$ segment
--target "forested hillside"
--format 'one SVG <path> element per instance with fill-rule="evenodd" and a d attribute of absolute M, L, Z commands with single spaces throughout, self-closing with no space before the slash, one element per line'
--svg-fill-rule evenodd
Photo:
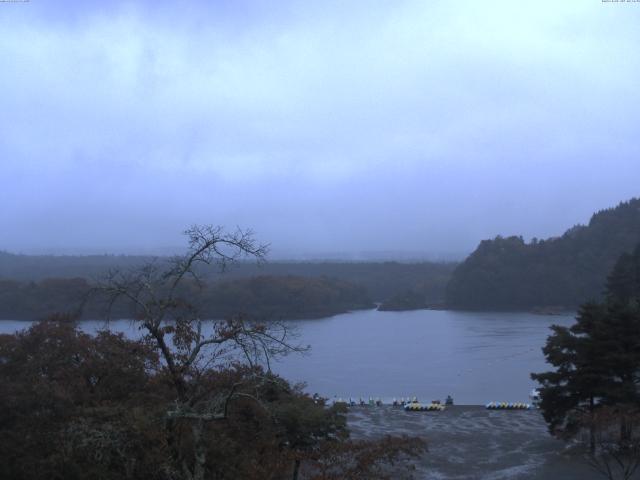
<path fill-rule="evenodd" d="M 619 256 L 626 252 L 630 252 L 640 240 L 640 199 L 634 198 L 615 207 L 594 213 L 587 226 L 578 225 L 566 231 L 561 237 L 525 242 L 522 237 L 497 237 L 492 240 L 484 240 L 470 256 L 456 268 L 447 287 L 447 303 L 450 307 L 476 309 L 515 309 L 545 307 L 557 307 L 572 308 L 589 300 L 597 300 L 602 297 L 607 277 Z"/>

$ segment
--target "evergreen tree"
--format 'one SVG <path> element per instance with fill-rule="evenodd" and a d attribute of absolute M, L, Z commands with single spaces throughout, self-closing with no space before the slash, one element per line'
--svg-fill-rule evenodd
<path fill-rule="evenodd" d="M 573 436 L 580 428 L 582 418 L 593 413 L 596 406 L 596 401 L 608 392 L 609 384 L 604 366 L 600 361 L 602 354 L 601 346 L 592 341 L 592 335 L 606 314 L 605 308 L 600 305 L 592 303 L 582 307 L 577 318 L 577 323 L 570 327 L 552 326 L 553 334 L 549 337 L 543 350 L 548 362 L 555 367 L 554 371 L 536 374 L 532 374 L 532 378 L 541 384 L 541 410 L 552 434 L 565 438 Z M 595 443 L 592 431 L 591 440 L 592 449 Z"/>
<path fill-rule="evenodd" d="M 624 304 L 634 301 L 638 302 L 640 299 L 640 243 L 631 254 L 625 253 L 619 258 L 607 280 L 607 300 L 611 303 L 617 302 Z"/>
<path fill-rule="evenodd" d="M 543 351 L 548 361 L 555 369 L 549 372 L 532 374 L 532 378 L 541 384 L 541 409 L 552 433 L 561 436 L 572 436 L 587 426 L 591 434 L 590 450 L 595 449 L 593 414 L 600 408 L 605 406 L 627 410 L 640 404 L 640 393 L 637 388 L 640 381 L 640 292 L 637 273 L 640 269 L 640 245 L 633 253 L 621 256 L 609 278 L 605 303 L 587 303 L 580 308 L 576 323 L 570 327 L 552 326 L 553 333 L 548 339 Z M 622 437 L 627 428 L 620 428 Z"/>

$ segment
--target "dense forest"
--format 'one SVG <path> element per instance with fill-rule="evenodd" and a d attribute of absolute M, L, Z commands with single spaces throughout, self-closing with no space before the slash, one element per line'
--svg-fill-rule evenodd
<path fill-rule="evenodd" d="M 546 307 L 573 308 L 589 300 L 601 300 L 604 291 L 607 275 L 621 254 L 631 251 L 640 240 L 640 199 L 632 199 L 615 207 L 594 213 L 587 226 L 578 225 L 568 230 L 560 237 L 543 240 L 534 239 L 528 243 L 521 237 L 497 237 L 492 240 L 484 240 L 468 258 L 456 268 L 448 285 L 446 297 L 448 306 L 455 308 L 480 309 L 526 309 Z"/>
<path fill-rule="evenodd" d="M 215 283 L 211 288 L 202 308 L 210 316 L 221 318 L 239 312 L 245 312 L 264 320 L 276 318 L 291 319 L 324 317 L 351 310 L 375 307 L 364 287 L 358 286 L 348 282 L 322 277 L 313 278 L 290 276 L 277 277 L 273 276 L 260 276 Z"/>
<path fill-rule="evenodd" d="M 455 263 L 431 262 L 406 263 L 396 262 L 299 262 L 269 261 L 259 265 L 252 262 L 238 262 L 232 268 L 221 274 L 215 270 L 206 269 L 199 273 L 211 281 L 263 276 L 329 277 L 359 285 L 365 288 L 374 301 L 383 302 L 400 292 L 407 290 L 419 291 L 430 303 L 443 302 L 446 285 L 456 265 Z M 7 279 L 35 282 L 50 278 L 78 278 L 95 279 L 110 269 L 116 268 L 121 269 L 134 268 L 153 260 L 153 257 L 117 255 L 59 256 L 43 255 L 17 255 L 0 251 L 0 279 Z M 168 258 L 160 257 L 159 262 Z"/>
<path fill-rule="evenodd" d="M 312 318 L 323 317 L 358 309 L 373 308 L 373 303 L 364 288 L 347 282 L 324 277 L 312 278 L 289 276 L 259 276 L 197 285 L 193 282 L 185 282 L 182 293 L 190 298 L 195 297 L 195 290 L 199 290 L 197 307 L 205 318 L 223 318 L 235 314 L 244 314 L 254 319 L 267 320 Z M 21 282 L 13 280 L 0 280 L 0 319 L 12 319 L 31 320 L 45 318 L 53 313 L 62 312 L 78 315 L 82 318 L 103 318 L 108 304 L 97 294 L 89 295 L 94 285 L 83 278 L 61 279 L 44 279 L 39 282 Z M 131 309 L 127 302 L 119 302 L 110 308 L 113 317 L 127 318 L 131 317 Z"/>
<path fill-rule="evenodd" d="M 311 318 L 327 316 L 351 310 L 373 307 L 373 302 L 388 302 L 408 291 L 425 303 L 441 303 L 444 298 L 446 285 L 455 267 L 454 263 L 344 262 L 270 262 L 257 265 L 251 262 L 237 262 L 223 273 L 216 269 L 201 269 L 198 273 L 207 284 L 202 311 L 215 318 L 240 311 L 262 318 Z M 21 319 L 43 318 L 53 312 L 75 310 L 84 299 L 84 295 L 97 280 L 112 269 L 125 270 L 135 269 L 151 262 L 161 265 L 171 260 L 167 257 L 154 258 L 141 256 L 99 255 L 85 256 L 39 256 L 17 255 L 0 251 L 0 318 Z M 98 318 L 103 313 L 99 302 L 85 304 L 82 314 L 84 318 Z M 116 312 L 120 315 L 126 315 L 126 309 L 122 305 Z"/>
<path fill-rule="evenodd" d="M 383 311 L 399 311 L 423 309 L 434 306 L 434 304 L 428 302 L 423 293 L 416 289 L 412 289 L 399 292 L 391 297 L 379 306 L 378 310 Z"/>

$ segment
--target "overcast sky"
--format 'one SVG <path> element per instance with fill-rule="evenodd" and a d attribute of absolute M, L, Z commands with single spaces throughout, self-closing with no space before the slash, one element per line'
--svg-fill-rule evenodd
<path fill-rule="evenodd" d="M 640 194 L 640 3 L 607 3 L 600 0 L 312 1 L 109 2 L 99 1 L 68 2 L 33 0 L 29 3 L 0 3 L 0 249 L 18 252 L 145 252 L 182 245 L 181 231 L 194 222 L 253 228 L 261 241 L 271 242 L 274 258 L 392 251 L 434 257 L 468 254 L 482 238 L 513 234 L 542 237 L 557 235 L 574 224 L 587 222 L 592 212 Z"/>

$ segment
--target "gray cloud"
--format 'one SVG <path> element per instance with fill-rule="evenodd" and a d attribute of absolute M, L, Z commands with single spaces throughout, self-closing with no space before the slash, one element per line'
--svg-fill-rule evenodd
<path fill-rule="evenodd" d="M 26 251 L 67 248 L 137 250 L 180 244 L 179 230 L 195 221 L 250 226 L 282 256 L 313 252 L 405 250 L 434 254 L 470 251 L 480 238 L 513 233 L 542 237 L 557 234 L 574 223 L 587 221 L 591 212 L 638 194 L 638 76 L 639 6 L 588 2 L 432 2 L 332 2 L 312 6 L 304 2 L 226 2 L 179 6 L 120 3 L 108 10 L 99 2 L 62 8 L 52 3 L 11 4 L 0 8 L 0 108 L 0 174 L 2 178 L 0 248 Z"/>

